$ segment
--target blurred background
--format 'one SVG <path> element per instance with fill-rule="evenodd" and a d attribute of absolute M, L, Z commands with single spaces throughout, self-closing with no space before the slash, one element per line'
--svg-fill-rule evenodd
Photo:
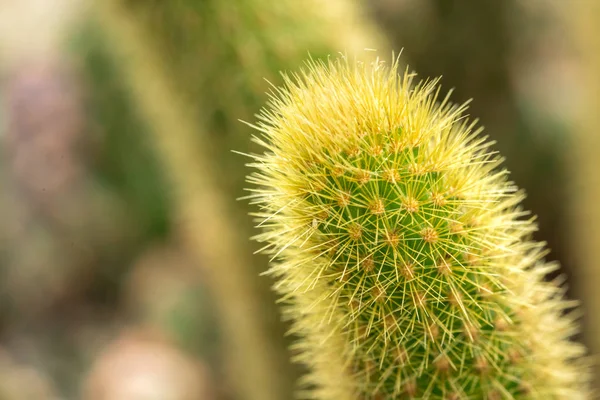
<path fill-rule="evenodd" d="M 503 156 L 514 181 L 528 193 L 524 206 L 538 216 L 536 239 L 550 244 L 549 260 L 559 261 L 570 298 L 582 300 L 582 332 L 576 339 L 591 347 L 594 354 L 600 346 L 600 256 L 600 4 L 590 0 L 368 0 L 170 0 L 0 0 L 0 399 L 168 400 L 289 400 L 302 368 L 292 365 L 285 321 L 280 321 L 269 278 L 258 275 L 267 269 L 267 258 L 252 254 L 259 246 L 248 239 L 255 233 L 247 202 L 242 200 L 247 159 L 230 151 L 259 152 L 250 142 L 251 129 L 237 120 L 251 121 L 264 103 L 269 83 L 281 83 L 280 71 L 296 69 L 309 54 L 316 58 L 377 48 L 382 59 L 403 49 L 402 59 L 423 78 L 443 75 L 443 86 L 457 103 L 473 98 L 470 113 L 479 119 Z"/>

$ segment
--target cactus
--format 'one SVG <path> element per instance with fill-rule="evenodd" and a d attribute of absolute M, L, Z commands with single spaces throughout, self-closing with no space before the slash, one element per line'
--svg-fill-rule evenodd
<path fill-rule="evenodd" d="M 524 196 L 508 179 L 500 157 L 490 150 L 491 143 L 479 134 L 476 121 L 469 123 L 464 114 L 467 105 L 453 105 L 447 97 L 439 99 L 438 79 L 413 84 L 413 73 L 399 74 L 397 57 L 391 63 L 350 61 L 344 56 L 324 62 L 310 60 L 300 74 L 287 75 L 284 87 L 275 89 L 267 106 L 251 126 L 261 132 L 252 139 L 268 150 L 263 155 L 252 155 L 255 171 L 247 179 L 254 186 L 248 198 L 261 208 L 256 214 L 262 231 L 255 239 L 265 243 L 262 251 L 272 256 L 269 273 L 276 277 L 285 317 L 293 321 L 292 332 L 300 337 L 294 346 L 296 360 L 310 367 L 298 396 L 313 399 L 579 399 L 588 396 L 588 371 L 582 346 L 569 340 L 577 330 L 572 302 L 564 301 L 560 281 L 544 282 L 545 275 L 557 267 L 544 262 L 545 245 L 530 240 L 536 223 L 519 205 Z"/>

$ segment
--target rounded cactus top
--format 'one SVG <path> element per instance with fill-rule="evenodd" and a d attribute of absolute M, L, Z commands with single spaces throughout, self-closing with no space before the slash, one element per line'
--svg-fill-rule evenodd
<path fill-rule="evenodd" d="M 501 159 L 490 150 L 490 144 L 464 115 L 465 106 L 438 99 L 438 80 L 413 84 L 413 74 L 399 74 L 397 58 L 388 65 L 382 61 L 360 62 L 341 57 L 327 62 L 310 61 L 302 72 L 285 77 L 285 86 L 274 91 L 255 128 L 262 133 L 253 139 L 267 149 L 264 154 L 254 156 L 251 197 L 261 207 L 257 214 L 263 231 L 256 239 L 267 244 L 262 250 L 272 256 L 271 273 L 278 278 L 277 290 L 282 293 L 286 316 L 293 320 L 293 330 L 300 338 L 295 346 L 297 359 L 310 367 L 302 396 L 317 399 L 582 399 L 586 392 L 586 371 L 579 360 L 584 348 L 568 340 L 576 330 L 571 317 L 562 315 L 569 306 L 557 284 L 544 282 L 545 273 L 556 268 L 543 262 L 544 246 L 529 239 L 536 226 L 518 206 L 523 197 L 499 167 Z"/>

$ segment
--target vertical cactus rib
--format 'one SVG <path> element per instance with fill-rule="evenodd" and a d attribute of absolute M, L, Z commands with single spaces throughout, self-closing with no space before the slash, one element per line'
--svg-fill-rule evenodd
<path fill-rule="evenodd" d="M 583 399 L 587 394 L 588 370 L 582 358 L 585 348 L 569 340 L 577 329 L 571 303 L 564 300 L 560 282 L 544 282 L 544 276 L 557 267 L 542 261 L 547 249 L 529 238 L 536 226 L 532 217 L 519 206 L 524 196 L 513 184 L 479 128 L 465 117 L 466 105 L 456 105 L 439 96 L 438 80 L 415 83 L 412 73 L 399 74 L 397 58 L 390 63 L 351 61 L 343 56 L 326 62 L 309 61 L 304 69 L 286 77 L 284 87 L 276 88 L 254 127 L 259 131 L 253 140 L 265 147 L 265 154 L 253 155 L 255 172 L 249 176 L 251 202 L 261 207 L 256 216 L 262 231 L 255 239 L 265 244 L 262 251 L 272 256 L 271 274 L 279 280 L 276 289 L 281 295 L 286 317 L 293 320 L 293 332 L 299 335 L 296 360 L 310 366 L 300 395 L 304 398 L 328 400 L 363 399 Z"/>

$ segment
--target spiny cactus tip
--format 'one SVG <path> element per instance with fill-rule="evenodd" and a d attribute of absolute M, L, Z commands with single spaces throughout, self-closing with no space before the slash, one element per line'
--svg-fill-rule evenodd
<path fill-rule="evenodd" d="M 253 155 L 255 172 L 248 179 L 254 186 L 251 198 L 260 208 L 258 215 L 262 231 L 255 239 L 267 243 L 263 251 L 274 257 L 271 272 L 278 280 L 277 290 L 284 296 L 285 315 L 294 321 L 292 331 L 299 336 L 297 360 L 309 366 L 301 397 L 326 400 L 365 399 L 575 399 L 587 397 L 588 373 L 582 361 L 583 347 L 570 340 L 576 328 L 566 313 L 571 306 L 562 297 L 561 289 L 543 280 L 546 269 L 543 246 L 529 238 L 536 226 L 519 207 L 523 196 L 507 178 L 506 171 L 500 169 L 501 159 L 490 150 L 490 143 L 479 135 L 480 129 L 463 115 L 466 107 L 438 97 L 438 80 L 415 83 L 413 74 L 399 71 L 398 58 L 389 63 L 351 61 L 345 56 L 323 61 L 310 60 L 299 73 L 286 76 L 284 86 L 275 90 L 255 126 L 260 133 L 253 139 L 266 148 L 265 154 Z"/>

